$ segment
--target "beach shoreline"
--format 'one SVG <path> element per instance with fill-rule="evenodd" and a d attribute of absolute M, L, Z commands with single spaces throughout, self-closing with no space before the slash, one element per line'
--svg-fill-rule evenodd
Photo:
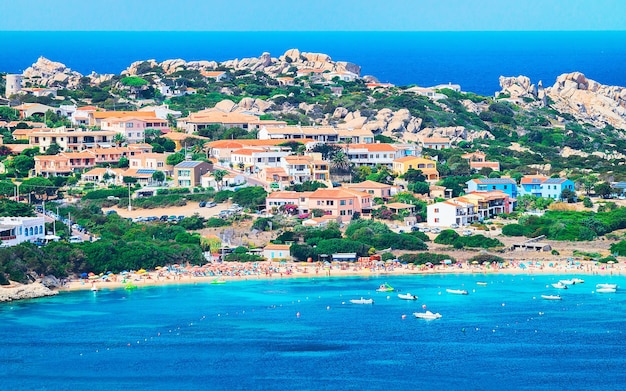
<path fill-rule="evenodd" d="M 263 262 L 261 267 L 254 268 L 252 264 L 238 263 L 223 263 L 204 266 L 205 270 L 212 270 L 208 273 L 197 267 L 189 267 L 172 271 L 164 269 L 150 271 L 143 271 L 139 274 L 131 273 L 124 275 L 94 276 L 69 280 L 63 287 L 57 289 L 60 293 L 83 290 L 120 289 L 132 289 L 154 286 L 206 284 L 218 284 L 251 280 L 274 280 L 298 278 L 314 279 L 319 278 L 374 277 L 419 275 L 458 274 L 491 275 L 495 274 L 581 276 L 593 275 L 622 276 L 626 274 L 626 264 L 598 265 L 591 261 L 587 262 L 583 261 L 578 265 L 572 265 L 562 262 L 539 267 L 522 267 L 518 266 L 500 267 L 489 265 L 473 265 L 465 263 L 447 266 L 421 267 L 413 265 L 386 265 L 382 267 L 368 267 L 350 263 L 341 263 L 325 265 L 294 263 Z"/>

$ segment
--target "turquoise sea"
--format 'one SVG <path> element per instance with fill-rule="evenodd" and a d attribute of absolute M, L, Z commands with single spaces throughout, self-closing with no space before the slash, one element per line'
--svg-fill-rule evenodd
<path fill-rule="evenodd" d="M 66 32 L 26 32 L 0 31 L 0 72 L 20 73 L 42 56 L 58 61 L 83 74 L 96 73 L 119 73 L 135 61 L 153 59 L 160 61 L 171 59 L 224 61 L 230 59 L 259 56 L 266 51 L 274 57 L 281 56 L 287 49 L 297 48 L 305 52 L 317 52 L 329 54 L 333 60 L 353 62 L 361 66 L 363 75 L 374 75 L 382 81 L 402 85 L 415 84 L 426 87 L 449 82 L 460 84 L 463 90 L 490 96 L 499 89 L 499 76 L 528 76 L 535 85 L 541 80 L 545 86 L 553 85 L 558 75 L 579 70 L 589 78 L 607 85 L 626 86 L 626 31 L 510 32 Z"/>
<path fill-rule="evenodd" d="M 612 282 L 626 287 L 626 277 L 581 276 L 586 282 L 558 292 L 546 286 L 565 276 L 491 274 L 487 275 L 445 275 L 232 281 L 222 285 L 201 284 L 143 288 L 131 291 L 111 290 L 73 292 L 37 300 L 0 305 L 0 376 L 3 390 L 106 390 L 129 389 L 175 390 L 197 389 L 228 390 L 410 390 L 422 388 L 460 390 L 622 390 L 626 384 L 625 293 L 612 294 L 594 293 L 596 283 Z M 383 282 L 420 297 L 417 301 L 398 300 L 396 293 L 379 293 L 374 290 Z M 444 315 L 441 319 L 429 321 L 416 318 L 411 314 L 424 308 Z M 374 305 L 349 304 L 349 299 L 374 297 Z M 562 301 L 543 301 L 539 295 L 561 293 Z M 446 294 L 446 288 L 467 289 L 469 296 Z M 486 287 L 475 284 L 486 280 Z"/>

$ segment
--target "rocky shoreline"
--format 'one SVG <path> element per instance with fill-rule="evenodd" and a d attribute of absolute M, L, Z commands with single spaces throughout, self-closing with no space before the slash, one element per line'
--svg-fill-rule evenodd
<path fill-rule="evenodd" d="M 8 302 L 16 300 L 22 300 L 38 298 L 57 295 L 59 291 L 52 290 L 41 283 L 36 283 L 24 285 L 22 284 L 13 283 L 9 286 L 4 287 L 0 287 L 0 302 Z"/>

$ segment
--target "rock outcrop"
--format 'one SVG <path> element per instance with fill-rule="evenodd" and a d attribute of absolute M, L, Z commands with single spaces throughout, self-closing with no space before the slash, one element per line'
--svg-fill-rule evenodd
<path fill-rule="evenodd" d="M 59 62 L 55 62 L 43 57 L 39 57 L 37 61 L 25 70 L 22 74 L 26 79 L 37 79 L 37 84 L 47 86 L 49 87 L 60 86 L 71 88 L 78 86 L 79 81 L 82 76 L 80 73 L 73 71 L 65 65 Z"/>
<path fill-rule="evenodd" d="M 0 287 L 0 302 L 6 302 L 16 300 L 30 299 L 43 297 L 56 295 L 58 292 L 50 289 L 41 283 L 36 283 L 24 285 L 20 284 L 16 284 L 6 287 Z"/>
<path fill-rule="evenodd" d="M 554 102 L 554 108 L 562 112 L 569 113 L 579 120 L 591 123 L 597 127 L 604 127 L 607 123 L 617 128 L 626 129 L 626 88 L 617 86 L 607 86 L 586 78 L 584 74 L 576 72 L 560 75 L 553 86 L 546 89 L 546 93 Z"/>

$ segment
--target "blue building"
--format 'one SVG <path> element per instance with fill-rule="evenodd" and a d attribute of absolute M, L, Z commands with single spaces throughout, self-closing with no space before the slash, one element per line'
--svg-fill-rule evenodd
<path fill-rule="evenodd" d="M 479 191 L 477 192 L 486 191 L 501 191 L 509 196 L 510 198 L 515 199 L 518 197 L 518 191 L 516 182 L 511 178 L 484 178 L 480 179 L 473 179 L 467 182 L 467 188 L 468 192 Z"/>
<path fill-rule="evenodd" d="M 545 198 L 560 199 L 562 194 L 563 190 L 568 189 L 575 193 L 575 186 L 574 182 L 568 179 L 564 178 L 548 178 L 543 182 L 541 192 L 541 196 Z"/>

